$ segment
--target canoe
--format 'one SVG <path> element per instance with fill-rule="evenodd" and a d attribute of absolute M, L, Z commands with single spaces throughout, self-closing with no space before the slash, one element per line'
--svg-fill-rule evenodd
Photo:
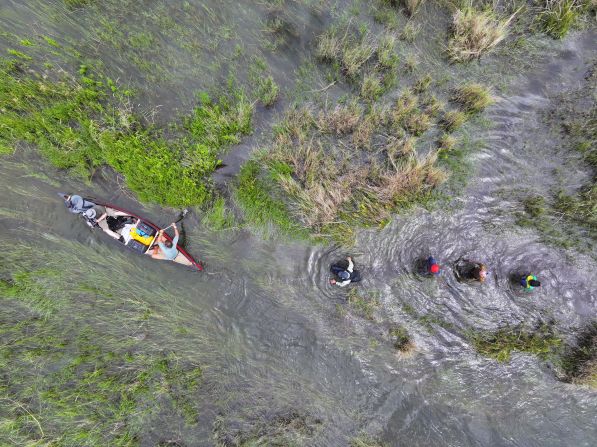
<path fill-rule="evenodd" d="M 111 237 L 135 252 L 149 256 L 157 238 L 158 233 L 161 228 L 150 221 L 116 205 L 101 202 L 95 199 L 88 198 L 84 198 L 84 200 L 95 204 L 91 213 L 80 213 L 90 227 L 94 229 L 98 228 Z M 194 270 L 202 271 L 203 267 L 202 262 L 196 260 L 183 248 L 177 244 L 178 255 L 172 262 L 186 266 Z M 107 218 L 100 221 L 96 220 L 105 213 L 113 221 L 117 220 L 121 223 L 128 222 L 119 228 L 110 228 Z M 165 239 L 172 241 L 172 237 L 164 232 Z"/>

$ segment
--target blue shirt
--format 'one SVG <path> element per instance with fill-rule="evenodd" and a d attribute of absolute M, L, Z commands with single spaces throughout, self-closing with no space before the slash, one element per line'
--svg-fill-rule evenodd
<path fill-rule="evenodd" d="M 160 242 L 157 243 L 164 254 L 165 258 L 169 260 L 174 260 L 178 254 L 178 252 L 177 248 L 176 248 L 179 237 L 177 234 L 173 239 L 172 242 L 172 247 L 168 248 L 164 243 Z"/>

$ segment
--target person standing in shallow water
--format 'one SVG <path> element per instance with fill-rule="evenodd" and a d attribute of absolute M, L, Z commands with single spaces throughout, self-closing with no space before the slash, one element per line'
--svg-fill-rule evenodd
<path fill-rule="evenodd" d="M 485 265 L 481 263 L 477 263 L 477 265 L 473 268 L 472 273 L 473 278 L 480 282 L 485 282 L 487 275 L 488 271 L 486 266 Z"/>
<path fill-rule="evenodd" d="M 441 273 L 441 268 L 433 256 L 430 256 L 426 261 L 426 273 L 432 275 L 437 276 Z"/>
<path fill-rule="evenodd" d="M 352 282 L 357 282 L 361 280 L 360 272 L 354 269 L 354 264 L 351 257 L 347 257 L 346 259 L 335 263 L 331 266 L 330 270 L 335 276 L 335 278 L 330 279 L 330 284 L 335 285 L 342 287 L 346 286 Z"/>
<path fill-rule="evenodd" d="M 455 268 L 455 272 L 456 276 L 459 281 L 478 281 L 482 283 L 486 280 L 488 272 L 486 265 L 482 263 L 465 259 L 459 259 L 456 263 Z"/>
<path fill-rule="evenodd" d="M 525 275 L 521 280 L 521 284 L 524 288 L 524 290 L 529 291 L 533 290 L 534 288 L 542 286 L 541 285 L 541 283 L 536 279 L 538 278 L 534 275 L 530 274 L 529 275 Z"/>

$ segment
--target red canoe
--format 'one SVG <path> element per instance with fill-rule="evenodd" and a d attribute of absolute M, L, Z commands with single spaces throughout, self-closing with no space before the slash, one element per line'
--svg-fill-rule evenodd
<path fill-rule="evenodd" d="M 156 242 L 157 237 L 160 227 L 149 221 L 129 211 L 112 204 L 102 203 L 94 199 L 83 199 L 95 203 L 93 216 L 86 213 L 80 213 L 85 218 L 92 228 L 98 228 L 111 237 L 117 240 L 136 252 L 149 255 L 150 249 Z M 203 271 L 202 263 L 197 261 L 185 250 L 181 246 L 177 244 L 178 255 L 171 261 L 176 263 L 181 264 L 196 270 Z M 130 219 L 127 225 L 124 225 L 119 229 L 110 228 L 107 219 L 96 222 L 95 216 L 98 218 L 105 213 L 114 220 L 120 220 L 125 222 Z M 164 231 L 165 238 L 172 241 L 172 238 Z"/>

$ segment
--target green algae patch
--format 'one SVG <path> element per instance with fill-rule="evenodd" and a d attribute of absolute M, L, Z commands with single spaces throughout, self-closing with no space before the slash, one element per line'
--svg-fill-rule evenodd
<path fill-rule="evenodd" d="M 99 167 L 108 165 L 123 176 L 128 187 L 138 194 L 141 200 L 177 207 L 205 203 L 212 195 L 210 176 L 220 163 L 218 155 L 229 146 L 239 142 L 241 136 L 250 132 L 253 105 L 238 91 L 214 100 L 204 96 L 190 117 L 185 118 L 183 124 L 174 124 L 174 136 L 166 137 L 163 131 L 145 122 L 133 113 L 128 97 L 129 92 L 122 91 L 109 79 L 88 73 L 88 68 L 83 66 L 80 71 L 81 77 L 75 78 L 65 73 L 39 72 L 26 68 L 21 62 L 2 60 L 0 68 L 0 103 L 3 104 L 0 117 L 0 153 L 14 152 L 23 143 L 34 145 L 53 165 L 85 178 L 90 178 Z"/>

